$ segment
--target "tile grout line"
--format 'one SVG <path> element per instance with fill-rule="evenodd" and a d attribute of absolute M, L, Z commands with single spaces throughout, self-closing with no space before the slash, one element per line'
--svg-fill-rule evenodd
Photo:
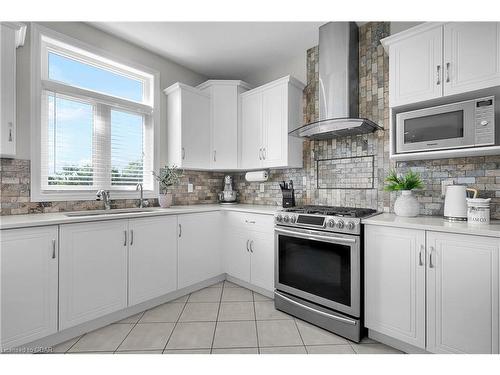
<path fill-rule="evenodd" d="M 142 312 L 141 315 L 133 326 L 124 338 L 116 348 L 113 352 L 114 355 L 118 350 L 119 348 L 130 334 L 132 331 L 138 324 L 140 320 L 143 317 L 146 310 Z"/>
<path fill-rule="evenodd" d="M 171 338 L 175 330 L 184 311 L 187 305 L 189 299 L 191 295 L 189 292 L 188 297 L 184 303 L 184 305 L 179 315 L 174 324 L 174 326 L 168 338 L 162 351 L 162 353 L 163 355 Z"/>
<path fill-rule="evenodd" d="M 210 349 L 210 354 L 213 354 L 213 347 L 216 333 L 218 322 L 219 315 L 222 301 L 222 297 L 224 292 L 225 286 L 225 279 L 222 285 L 218 308 L 217 313 L 214 330 L 212 341 Z"/>
<path fill-rule="evenodd" d="M 303 341 L 302 335 L 299 328 L 297 323 L 297 319 L 293 317 L 294 323 L 299 334 L 299 336 L 306 352 L 306 354 L 309 354 L 307 347 L 305 344 L 304 339 Z"/>

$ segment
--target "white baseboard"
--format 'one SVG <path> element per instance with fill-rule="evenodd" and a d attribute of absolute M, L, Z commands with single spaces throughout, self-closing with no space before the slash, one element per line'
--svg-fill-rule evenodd
<path fill-rule="evenodd" d="M 226 275 L 226 279 L 231 282 L 238 285 L 256 292 L 272 299 L 274 299 L 274 292 L 254 285 L 242 280 L 227 274 Z"/>
<path fill-rule="evenodd" d="M 409 354 L 432 354 L 425 350 L 399 340 L 378 332 L 368 329 L 368 337 L 374 340 L 402 351 Z"/>

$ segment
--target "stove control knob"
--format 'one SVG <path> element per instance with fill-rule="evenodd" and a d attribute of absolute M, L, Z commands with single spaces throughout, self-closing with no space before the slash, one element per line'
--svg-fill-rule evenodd
<path fill-rule="evenodd" d="M 347 224 L 347 229 L 352 230 L 354 229 L 356 225 L 353 221 L 349 221 Z"/>
<path fill-rule="evenodd" d="M 332 219 L 330 219 L 327 224 L 329 226 L 327 227 L 333 228 L 335 225 L 335 221 Z"/>
<path fill-rule="evenodd" d="M 278 222 L 282 222 L 283 218 L 282 215 L 278 214 L 276 217 L 276 221 Z"/>
<path fill-rule="evenodd" d="M 290 219 L 288 215 L 286 215 L 285 217 L 284 215 L 283 221 L 286 223 L 288 223 Z"/>
<path fill-rule="evenodd" d="M 296 221 L 296 217 L 295 216 L 291 216 L 290 221 L 291 223 L 295 223 Z"/>
<path fill-rule="evenodd" d="M 342 220 L 338 220 L 337 222 L 337 226 L 339 229 L 343 229 L 344 227 L 344 221 Z"/>

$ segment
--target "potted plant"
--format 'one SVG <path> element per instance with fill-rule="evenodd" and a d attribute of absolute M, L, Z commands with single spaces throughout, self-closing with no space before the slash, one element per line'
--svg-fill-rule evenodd
<path fill-rule="evenodd" d="M 177 166 L 173 165 L 172 167 L 167 166 L 160 168 L 159 173 L 152 171 L 154 178 L 159 182 L 159 196 L 158 198 L 160 207 L 167 208 L 171 206 L 173 198 L 172 193 L 168 191 L 170 187 L 179 183 L 180 179 L 183 175 L 183 170 L 179 169 Z"/>
<path fill-rule="evenodd" d="M 414 217 L 419 214 L 419 203 L 415 196 L 412 194 L 412 190 L 423 188 L 423 182 L 419 174 L 410 170 L 403 176 L 398 176 L 395 170 L 391 170 L 386 179 L 387 184 L 385 188 L 386 191 L 401 191 L 401 195 L 396 200 L 394 206 L 394 211 L 397 216 Z"/>

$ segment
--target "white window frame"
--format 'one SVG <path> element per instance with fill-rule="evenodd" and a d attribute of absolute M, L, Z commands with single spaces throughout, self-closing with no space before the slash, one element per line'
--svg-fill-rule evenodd
<path fill-rule="evenodd" d="M 152 144 L 154 149 L 146 154 L 146 158 L 154 158 L 149 163 L 154 170 L 158 170 L 160 155 L 160 97 L 160 75 L 158 71 L 110 54 L 100 49 L 45 27 L 32 23 L 31 32 L 31 179 L 31 200 L 36 202 L 51 201 L 94 200 L 97 189 L 105 188 L 110 190 L 112 199 L 137 199 L 138 195 L 133 186 L 128 190 L 114 190 L 112 186 L 94 186 L 94 190 L 63 187 L 59 190 L 53 189 L 44 189 L 42 182 L 42 166 L 41 162 L 42 144 L 42 119 L 41 96 L 43 90 L 53 91 L 89 101 L 94 100 L 98 103 L 108 105 L 119 110 L 138 112 L 145 114 L 145 119 L 149 121 L 150 131 L 145 133 L 146 144 Z M 96 66 L 143 82 L 144 103 L 141 103 L 65 84 L 65 83 L 48 80 L 48 50 L 78 60 L 83 54 L 85 63 L 94 62 Z M 144 189 L 145 198 L 156 198 L 158 193 L 158 184 L 152 181 L 152 189 Z"/>

